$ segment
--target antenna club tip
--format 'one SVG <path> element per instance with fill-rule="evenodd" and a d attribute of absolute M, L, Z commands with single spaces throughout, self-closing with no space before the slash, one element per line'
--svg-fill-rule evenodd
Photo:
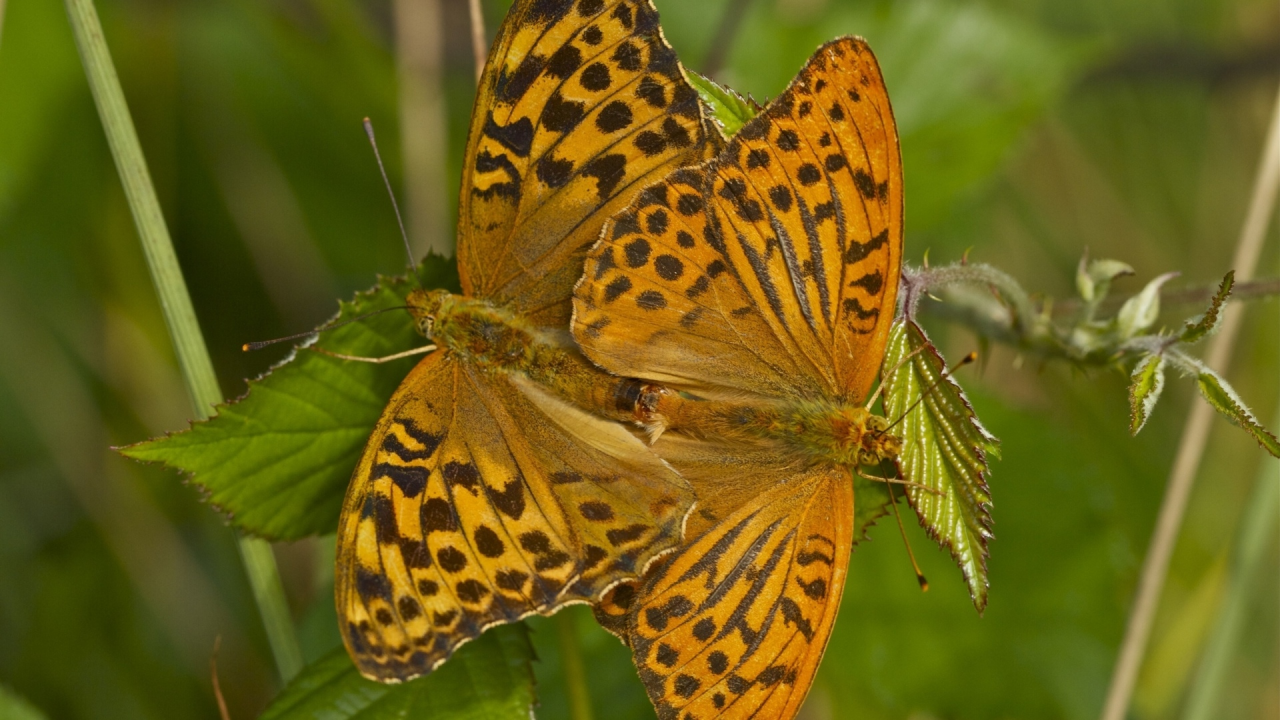
<path fill-rule="evenodd" d="M 919 584 L 922 592 L 928 592 L 929 588 L 929 584 L 926 577 L 922 574 L 917 576 L 917 579 Z"/>
<path fill-rule="evenodd" d="M 978 359 L 978 354 L 976 351 L 972 351 L 967 355 L 966 355 L 963 362 L 967 364 L 974 362 Z"/>
<path fill-rule="evenodd" d="M 249 343 L 246 343 L 241 346 L 241 350 L 244 352 L 248 352 L 252 349 L 251 348 Z"/>

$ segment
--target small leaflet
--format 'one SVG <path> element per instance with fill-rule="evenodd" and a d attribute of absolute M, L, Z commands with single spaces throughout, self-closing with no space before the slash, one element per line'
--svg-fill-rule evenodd
<path fill-rule="evenodd" d="M 1142 358 L 1132 372 L 1130 389 L 1131 433 L 1135 435 L 1144 427 L 1163 390 L 1165 360 L 1161 355 L 1151 354 Z"/>
<path fill-rule="evenodd" d="M 1280 457 L 1280 440 L 1259 423 L 1232 388 L 1213 372 L 1201 372 L 1197 378 L 1198 387 L 1207 401 L 1230 421 L 1250 433 L 1262 447 L 1275 457 Z"/>
<path fill-rule="evenodd" d="M 119 449 L 122 454 L 139 461 L 163 463 L 186 474 L 205 494 L 208 501 L 227 515 L 234 526 L 253 535 L 274 540 L 288 540 L 334 532 L 349 478 L 387 402 L 416 360 L 412 358 L 381 364 L 345 361 L 309 350 L 313 343 L 335 352 L 368 357 L 384 356 L 425 344 L 405 312 L 395 310 L 323 333 L 314 343 L 308 342 L 262 377 L 250 381 L 247 395 L 217 406 L 214 418 L 192 424 L 192 428 Z M 403 307 L 406 295 L 418 285 L 406 277 L 381 278 L 375 287 L 342 304 L 337 322 L 380 310 Z M 454 261 L 430 255 L 418 269 L 424 287 L 457 288 L 457 278 Z"/>
<path fill-rule="evenodd" d="M 686 69 L 687 78 L 698 93 L 702 101 L 711 111 L 712 116 L 720 126 L 726 138 L 733 138 L 744 124 L 756 115 L 760 109 L 756 104 L 732 89 L 721 85 L 698 73 Z"/>
<path fill-rule="evenodd" d="M 1221 317 L 1222 310 L 1233 289 L 1234 281 L 1234 271 L 1229 271 L 1224 277 L 1215 296 L 1212 298 L 1210 306 L 1205 313 L 1198 317 L 1187 321 L 1179 338 L 1182 343 L 1194 343 L 1204 338 L 1214 330 Z"/>
<path fill-rule="evenodd" d="M 1160 289 L 1167 282 L 1177 277 L 1179 273 L 1171 272 L 1160 275 L 1152 280 L 1136 295 L 1128 299 L 1121 308 L 1116 318 L 1121 338 L 1129 339 L 1149 328 L 1158 318 L 1160 311 Z"/>
<path fill-rule="evenodd" d="M 895 430 L 905 441 L 899 463 L 905 478 L 933 490 L 910 486 L 904 488 L 909 501 L 929 534 L 954 557 L 968 584 L 972 599 L 979 613 L 985 608 L 989 583 L 987 573 L 988 542 L 993 536 L 991 530 L 988 453 L 998 456 L 998 441 L 983 428 L 959 385 L 945 372 L 945 362 L 915 322 L 898 320 L 891 330 L 883 370 L 890 373 L 885 380 L 884 407 L 891 422 L 902 418 Z M 924 348 L 904 364 L 903 359 L 920 348 Z"/>

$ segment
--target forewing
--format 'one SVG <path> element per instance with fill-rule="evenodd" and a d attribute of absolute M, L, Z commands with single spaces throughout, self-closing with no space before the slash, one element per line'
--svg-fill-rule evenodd
<path fill-rule="evenodd" d="M 624 430 L 582 414 L 568 419 L 547 415 L 548 402 L 530 396 L 503 376 L 479 373 L 438 353 L 426 359 L 404 380 L 374 433 L 349 487 L 339 528 L 335 595 L 344 642 L 364 676 L 385 681 L 405 680 L 430 671 L 462 644 L 493 624 L 512 621 L 533 613 L 548 613 L 565 604 L 597 600 L 610 586 L 639 574 L 653 557 L 675 546 L 689 501 L 682 480 Z M 601 435 L 585 442 L 582 433 Z"/>
<path fill-rule="evenodd" d="M 678 166 L 706 158 L 718 149 L 719 135 L 713 130 L 675 55 L 660 33 L 657 12 L 648 0 L 520 0 L 511 8 L 494 44 L 475 102 L 462 183 L 458 254 L 463 290 L 469 295 L 510 305 L 541 325 L 566 325 L 570 311 L 568 300 L 581 270 L 581 257 L 596 239 L 604 220 L 633 199 L 637 191 Z"/>
<path fill-rule="evenodd" d="M 821 47 L 783 95 L 745 125 L 720 156 L 700 166 L 676 171 L 607 223 L 575 293 L 574 333 L 590 357 L 609 370 L 695 389 L 722 388 L 764 395 L 843 396 L 861 400 L 876 375 L 895 308 L 902 247 L 902 175 L 896 132 L 883 81 L 871 51 L 860 39 L 844 38 Z"/>
<path fill-rule="evenodd" d="M 792 718 L 800 708 L 821 659 L 837 613 L 851 549 L 852 485 L 846 472 L 831 469 L 817 469 L 779 478 L 778 483 L 722 519 L 653 572 L 631 603 L 628 626 L 637 669 L 660 718 Z"/>

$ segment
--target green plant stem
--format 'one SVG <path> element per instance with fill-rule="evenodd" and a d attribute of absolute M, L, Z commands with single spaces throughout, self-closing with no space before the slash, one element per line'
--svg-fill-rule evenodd
<path fill-rule="evenodd" d="M 1196 403 L 1188 414 L 1150 544 L 1144 560 L 1141 576 L 1100 717 L 1104 720 L 1123 720 L 1128 710 L 1133 689 L 1144 657 L 1175 544 L 1180 531 L 1188 499 L 1203 457 L 1214 409 L 1206 403 Z M 1247 213 L 1237 244 L 1232 264 L 1237 280 L 1247 283 L 1253 276 L 1280 188 L 1280 97 L 1279 93 L 1274 106 Z M 1217 333 L 1210 341 L 1206 361 L 1209 367 L 1225 373 L 1240 325 L 1242 308 L 1227 306 Z"/>
<path fill-rule="evenodd" d="M 1265 562 L 1267 546 L 1274 541 L 1280 520 L 1280 484 L 1277 477 L 1280 464 L 1273 458 L 1263 458 L 1237 537 L 1231 572 L 1216 623 L 1207 641 L 1196 673 L 1189 690 L 1183 716 L 1184 720 L 1210 720 L 1218 715 L 1219 701 L 1230 664 L 1237 658 L 1239 645 L 1244 636 L 1244 625 L 1247 607 L 1262 579 L 1274 576 Z M 1280 425 L 1280 409 L 1273 424 Z"/>
<path fill-rule="evenodd" d="M 480 0 L 468 0 L 470 24 L 471 28 L 471 42 L 475 68 L 475 76 L 478 84 L 482 77 L 488 52 L 483 11 Z"/>
<path fill-rule="evenodd" d="M 556 626 L 569 702 L 569 715 L 572 720 L 592 720 L 593 714 L 589 687 L 586 679 L 585 668 L 578 635 L 573 615 L 563 611 L 556 614 L 553 619 Z"/>
<path fill-rule="evenodd" d="M 222 395 L 158 201 L 97 14 L 91 0 L 66 0 L 66 7 L 90 88 L 130 207 L 173 345 L 197 418 L 207 419 Z M 286 603 L 280 576 L 268 542 L 243 536 L 238 543 L 280 674 L 287 681 L 299 672 L 304 664 Z"/>

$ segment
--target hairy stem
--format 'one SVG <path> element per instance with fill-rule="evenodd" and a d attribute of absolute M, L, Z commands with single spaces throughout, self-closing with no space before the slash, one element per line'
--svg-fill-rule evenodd
<path fill-rule="evenodd" d="M 92 0 L 66 0 L 68 15 L 98 112 L 128 201 L 195 414 L 205 420 L 223 398 L 158 201 L 137 136 Z M 280 674 L 287 681 L 302 669 L 303 661 L 289 613 L 276 563 L 268 542 L 246 537 L 240 539 L 240 548 Z"/>

